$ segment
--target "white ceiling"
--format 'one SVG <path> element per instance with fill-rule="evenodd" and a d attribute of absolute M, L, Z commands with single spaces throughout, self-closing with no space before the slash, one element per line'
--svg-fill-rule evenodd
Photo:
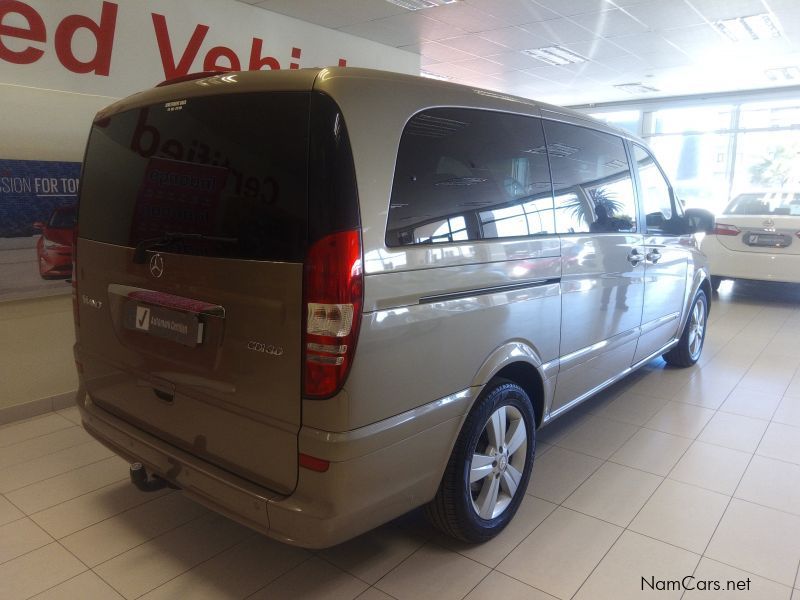
<path fill-rule="evenodd" d="M 461 0 L 455 3 L 411 12 L 383 0 L 239 0 L 255 6 L 420 54 L 423 70 L 467 84 L 564 105 L 570 105 L 661 96 L 670 96 L 797 85 L 800 81 L 772 81 L 765 75 L 765 69 L 800 65 L 800 0 Z M 777 39 L 733 43 L 711 24 L 716 20 L 766 13 L 770 14 L 783 34 Z M 550 66 L 519 51 L 559 44 L 587 58 L 587 62 L 562 67 Z M 657 93 L 632 95 L 612 85 L 639 82 L 658 89 Z"/>

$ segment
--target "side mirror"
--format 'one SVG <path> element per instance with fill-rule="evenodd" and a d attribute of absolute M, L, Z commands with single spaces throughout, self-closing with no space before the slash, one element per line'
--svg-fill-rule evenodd
<path fill-rule="evenodd" d="M 716 222 L 714 214 L 707 210 L 698 208 L 688 208 L 684 213 L 688 229 L 688 233 L 695 233 L 702 232 L 709 233 L 714 230 Z"/>
<path fill-rule="evenodd" d="M 42 222 L 34 222 L 32 226 L 34 230 L 38 231 L 42 231 L 45 227 L 44 223 Z"/>

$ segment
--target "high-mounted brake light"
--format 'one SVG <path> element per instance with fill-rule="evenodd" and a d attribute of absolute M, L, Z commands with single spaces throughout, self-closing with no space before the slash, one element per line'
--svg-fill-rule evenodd
<path fill-rule="evenodd" d="M 719 222 L 715 224 L 715 228 L 712 230 L 712 234 L 728 236 L 736 236 L 740 233 L 740 229 L 734 225 L 719 223 Z"/>
<path fill-rule="evenodd" d="M 222 70 L 217 70 L 215 71 L 207 71 L 192 73 L 186 75 L 174 77 L 174 78 L 165 80 L 157 84 L 156 87 L 162 87 L 182 82 L 211 77 L 223 74 L 228 71 Z"/>
<path fill-rule="evenodd" d="M 303 391 L 305 397 L 319 399 L 331 397 L 341 389 L 351 366 L 360 324 L 363 293 L 362 251 L 359 229 L 331 234 L 314 243 L 309 250 L 304 269 L 305 325 L 303 345 Z"/>

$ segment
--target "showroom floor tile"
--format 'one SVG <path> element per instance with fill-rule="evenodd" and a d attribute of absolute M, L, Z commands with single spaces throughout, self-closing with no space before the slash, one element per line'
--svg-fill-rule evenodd
<path fill-rule="evenodd" d="M 686 599 L 800 600 L 800 343 L 800 307 L 796 288 L 737 284 L 714 298 L 706 347 L 699 365 L 689 370 L 668 369 L 660 358 L 541 431 L 533 475 L 517 517 L 498 538 L 480 547 L 457 543 L 430 528 L 419 510 L 331 550 L 307 551 L 269 540 L 167 489 L 147 495 L 130 486 L 126 463 L 92 440 L 79 426 L 79 414 L 73 407 L 0 428 L 0 598 L 7 599 L 240 599 L 306 598 L 379 600 L 434 599 L 621 600 L 643 596 Z M 722 590 L 650 591 L 647 582 L 664 584 L 689 575 L 692 582 L 720 581 Z M 725 590 L 728 581 L 750 586 L 741 592 Z"/>

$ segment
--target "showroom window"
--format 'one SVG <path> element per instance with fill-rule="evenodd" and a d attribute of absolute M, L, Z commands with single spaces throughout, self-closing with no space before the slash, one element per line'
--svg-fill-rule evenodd
<path fill-rule="evenodd" d="M 676 194 L 686 206 L 707 208 L 717 211 L 726 203 L 729 185 L 729 157 L 732 145 L 731 124 L 736 112 L 731 105 L 711 106 L 661 109 L 653 112 L 651 116 L 652 133 L 648 141 L 674 186 Z"/>
<path fill-rule="evenodd" d="M 753 103 L 742 105 L 740 113 L 740 123 L 736 138 L 735 170 L 731 190 L 731 200 L 753 194 L 776 197 L 800 194 L 800 101 Z"/>
<path fill-rule="evenodd" d="M 719 215 L 730 202 L 745 194 L 787 195 L 800 192 L 800 103 L 797 99 L 757 101 L 742 101 L 692 105 L 681 101 L 668 101 L 662 105 L 652 101 L 638 110 L 633 107 L 599 112 L 593 108 L 592 116 L 618 126 L 610 117 L 617 114 L 640 115 L 639 121 L 624 127 L 631 132 L 640 131 L 672 183 L 676 197 L 684 206 L 706 208 Z"/>
<path fill-rule="evenodd" d="M 440 108 L 425 111 L 413 117 L 406 126 L 400 143 L 391 199 L 386 238 L 387 247 L 397 246 L 446 243 L 472 240 L 546 235 L 555 233 L 551 185 L 541 121 L 536 118 L 482 110 L 454 108 Z"/>
<path fill-rule="evenodd" d="M 615 111 L 596 113 L 591 113 L 590 116 L 606 123 L 610 125 L 624 130 L 634 135 L 640 135 L 641 111 L 637 110 L 624 110 L 620 111 Z"/>

